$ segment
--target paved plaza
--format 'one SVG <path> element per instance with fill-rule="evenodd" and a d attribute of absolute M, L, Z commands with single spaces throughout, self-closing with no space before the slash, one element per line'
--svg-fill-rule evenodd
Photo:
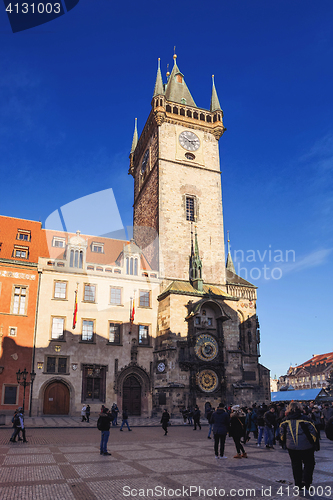
<path fill-rule="evenodd" d="M 194 432 L 192 427 L 172 424 L 169 429 L 169 435 L 165 437 L 161 427 L 155 425 L 158 419 L 149 419 L 149 426 L 138 425 L 133 427 L 133 432 L 119 432 L 119 426 L 111 429 L 108 449 L 113 455 L 102 457 L 99 453 L 100 434 L 94 421 L 84 428 L 77 418 L 72 420 L 78 425 L 71 427 L 69 417 L 60 428 L 58 417 L 54 419 L 58 425 L 51 426 L 50 417 L 46 417 L 46 424 L 50 427 L 27 426 L 27 444 L 9 442 L 11 431 L 10 426 L 0 428 L 0 500 L 7 500 L 121 500 L 137 498 L 164 499 L 169 500 L 195 498 L 210 499 L 226 497 L 233 498 L 250 498 L 281 499 L 294 498 L 292 476 L 288 453 L 277 446 L 275 450 L 268 450 L 264 447 L 258 448 L 252 439 L 246 447 L 248 458 L 234 459 L 235 450 L 232 439 L 226 438 L 226 459 L 216 461 L 213 448 L 213 440 L 207 440 L 207 425 Z M 316 453 L 316 464 L 312 496 L 315 500 L 333 498 L 333 443 L 324 438 L 321 442 L 321 450 Z"/>

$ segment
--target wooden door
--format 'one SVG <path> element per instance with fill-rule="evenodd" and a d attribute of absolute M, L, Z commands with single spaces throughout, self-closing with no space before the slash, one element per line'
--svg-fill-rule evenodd
<path fill-rule="evenodd" d="M 43 413 L 51 415 L 67 415 L 69 412 L 69 405 L 70 397 L 69 390 L 67 386 L 61 382 L 57 381 L 50 384 L 45 390 L 44 396 L 44 400 Z"/>
<path fill-rule="evenodd" d="M 141 414 L 141 386 L 138 380 L 133 376 L 128 376 L 124 382 L 123 387 L 123 408 L 127 408 L 129 415 L 133 415 L 140 416 Z"/>

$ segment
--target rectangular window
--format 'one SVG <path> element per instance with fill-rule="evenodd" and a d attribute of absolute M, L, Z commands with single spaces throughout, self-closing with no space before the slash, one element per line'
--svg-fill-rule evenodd
<path fill-rule="evenodd" d="M 120 342 L 120 324 L 118 323 L 109 323 L 109 343 L 118 344 L 119 346 Z"/>
<path fill-rule="evenodd" d="M 65 238 L 57 237 L 53 237 L 52 244 L 53 248 L 54 247 L 64 248 L 65 246 L 65 242 L 66 242 Z"/>
<path fill-rule="evenodd" d="M 57 281 L 55 281 L 54 290 L 54 298 L 57 299 L 66 299 L 67 286 L 67 282 Z"/>
<path fill-rule="evenodd" d="M 9 386 L 9 385 L 4 387 L 4 400 L 3 404 L 14 405 L 18 404 L 17 403 L 17 386 Z"/>
<path fill-rule="evenodd" d="M 90 320 L 83 320 L 82 327 L 82 335 L 81 340 L 84 341 L 91 342 L 93 341 L 94 327 L 94 321 Z"/>
<path fill-rule="evenodd" d="M 149 345 L 149 329 L 148 325 L 139 325 L 139 340 L 138 338 L 139 345 Z"/>
<path fill-rule="evenodd" d="M 15 327 L 9 327 L 9 336 L 14 337 L 17 335 L 17 328 Z"/>
<path fill-rule="evenodd" d="M 97 242 L 93 242 L 91 246 L 92 252 L 99 253 L 104 253 L 104 245 L 101 243 Z"/>
<path fill-rule="evenodd" d="M 52 320 L 52 325 L 51 338 L 54 340 L 59 340 L 63 339 L 64 335 L 64 324 L 65 318 L 59 317 L 53 317 Z"/>
<path fill-rule="evenodd" d="M 17 314 L 24 315 L 26 311 L 26 307 L 27 289 L 26 287 L 16 286 L 15 285 L 14 290 L 13 311 L 12 309 L 13 314 Z"/>
<path fill-rule="evenodd" d="M 111 304 L 116 305 L 121 305 L 121 288 L 111 288 L 110 301 Z"/>
<path fill-rule="evenodd" d="M 83 365 L 82 386 L 82 402 L 86 401 L 93 402 L 91 401 L 105 403 L 106 371 L 104 366 L 94 365 Z"/>
<path fill-rule="evenodd" d="M 31 239 L 31 232 L 28 230 L 22 230 L 18 229 L 17 238 L 18 240 L 23 241 L 30 241 Z"/>
<path fill-rule="evenodd" d="M 67 366 L 68 368 L 68 358 L 55 356 L 48 356 L 46 362 L 46 372 L 49 373 L 68 373 Z"/>
<path fill-rule="evenodd" d="M 84 301 L 89 302 L 95 302 L 95 297 L 96 287 L 95 285 L 91 285 L 85 284 L 84 287 Z"/>
<path fill-rule="evenodd" d="M 192 197 L 186 197 L 186 220 L 191 221 L 195 221 L 194 202 L 194 198 Z"/>
<path fill-rule="evenodd" d="M 150 292 L 148 291 L 144 291 L 140 290 L 139 302 L 139 306 L 142 307 L 149 307 L 150 305 Z"/>
<path fill-rule="evenodd" d="M 23 247 L 15 245 L 14 248 L 13 255 L 15 258 L 19 258 L 28 259 L 29 252 L 29 248 L 27 247 Z"/>

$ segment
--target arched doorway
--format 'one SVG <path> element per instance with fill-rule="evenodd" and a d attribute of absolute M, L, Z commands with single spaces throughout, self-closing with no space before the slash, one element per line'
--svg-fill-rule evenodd
<path fill-rule="evenodd" d="M 68 387 L 63 383 L 59 381 L 55 381 L 46 387 L 44 394 L 43 413 L 51 415 L 65 415 L 69 414 L 70 393 Z"/>
<path fill-rule="evenodd" d="M 124 381 L 123 386 L 123 397 L 122 408 L 127 408 L 130 415 L 134 415 L 139 416 L 141 415 L 141 384 L 135 376 L 132 375 L 127 377 Z"/>

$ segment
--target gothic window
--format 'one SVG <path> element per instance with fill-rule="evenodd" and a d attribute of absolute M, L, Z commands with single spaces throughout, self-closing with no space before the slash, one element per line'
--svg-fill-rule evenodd
<path fill-rule="evenodd" d="M 200 115 L 200 119 L 201 121 L 205 121 L 205 116 L 202 112 Z"/>
<path fill-rule="evenodd" d="M 49 373 L 68 373 L 68 359 L 65 357 L 52 356 L 48 356 L 46 360 L 46 372 Z"/>
<path fill-rule="evenodd" d="M 195 206 L 194 197 L 191 197 L 187 196 L 186 199 L 186 220 L 191 221 L 195 221 L 195 209 L 194 211 Z"/>
<path fill-rule="evenodd" d="M 98 365 L 83 365 L 82 388 L 82 401 L 93 402 L 98 402 L 105 403 L 105 393 L 106 367 Z"/>
<path fill-rule="evenodd" d="M 187 112 L 187 117 L 193 118 L 192 117 L 192 113 L 189 109 Z"/>
<path fill-rule="evenodd" d="M 138 259 L 133 257 L 127 257 L 126 260 L 126 274 L 131 275 L 138 275 Z"/>
<path fill-rule="evenodd" d="M 70 267 L 83 269 L 83 251 L 75 250 L 72 249 L 70 253 Z"/>
<path fill-rule="evenodd" d="M 178 115 L 178 108 L 175 106 L 174 105 L 173 112 L 173 113 Z"/>

